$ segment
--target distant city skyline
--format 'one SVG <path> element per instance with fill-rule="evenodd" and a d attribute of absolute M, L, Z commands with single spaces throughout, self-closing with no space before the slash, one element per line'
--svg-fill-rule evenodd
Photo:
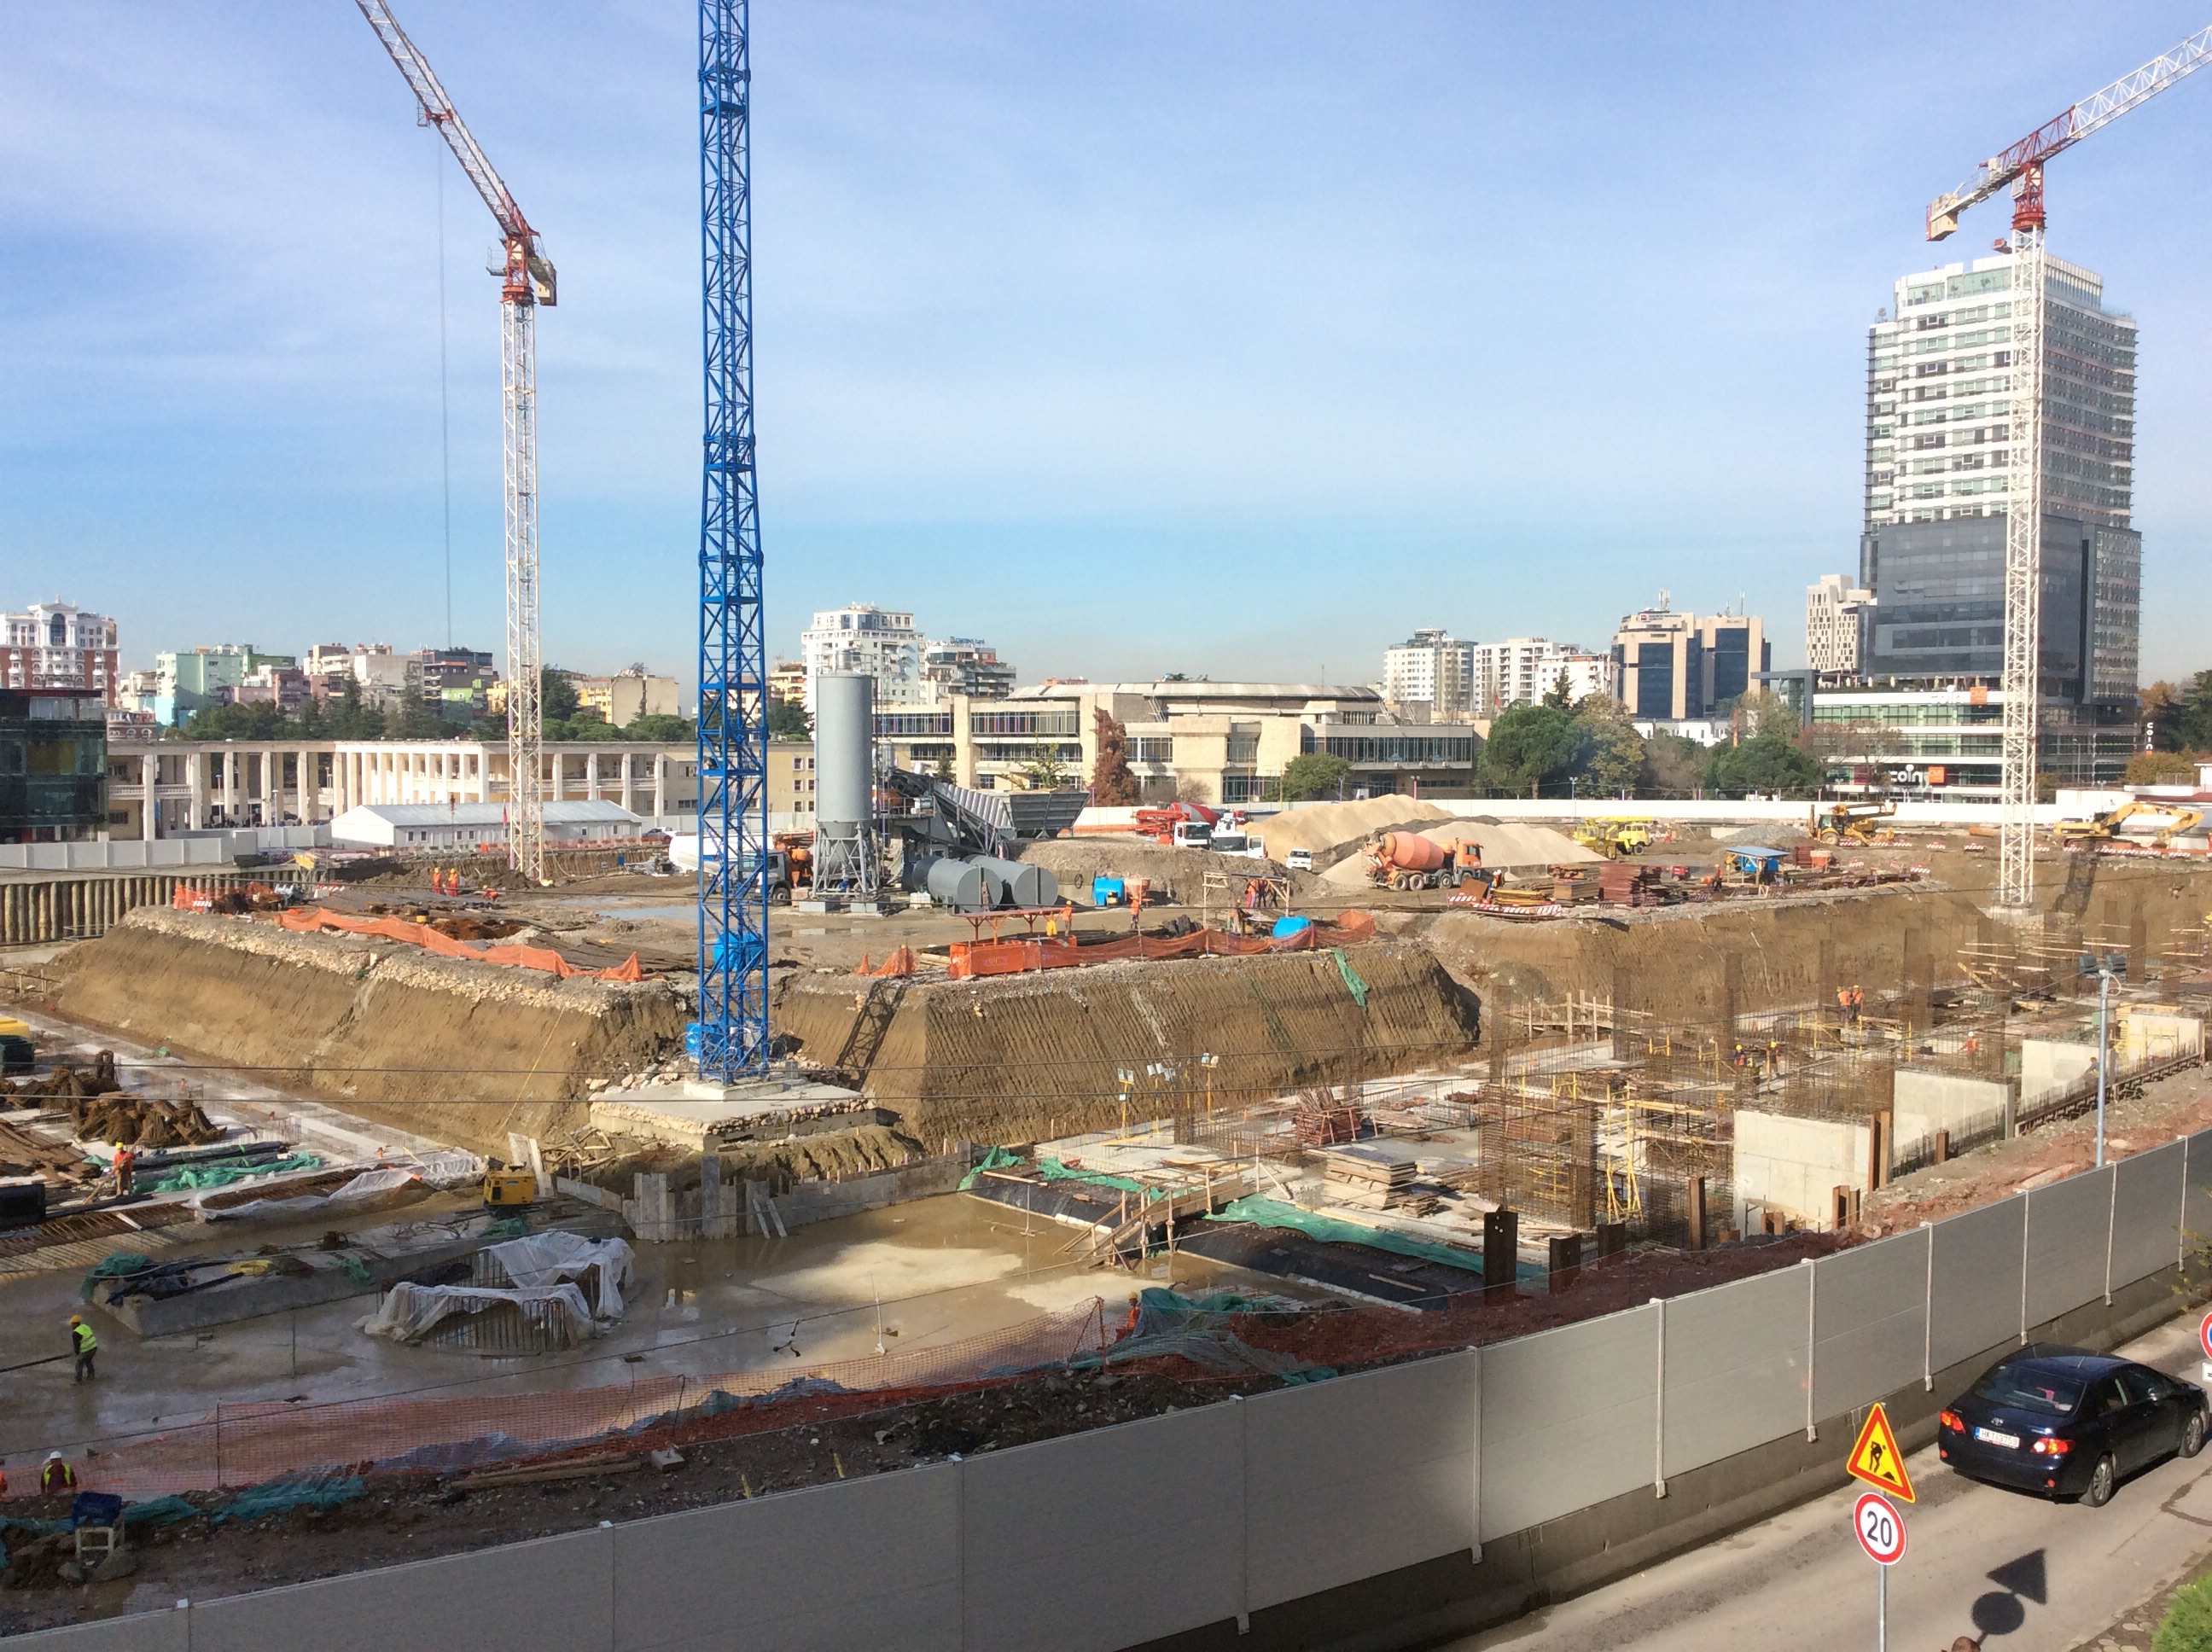
<path fill-rule="evenodd" d="M 1928 267 L 1921 209 L 1990 152 L 2202 21 L 2148 0 L 2061 15 L 1992 53 L 1982 17 L 1888 5 L 1816 15 L 1725 4 L 1688 15 L 1474 12 L 1436 3 L 1354 19 L 1321 5 L 1127 6 L 1109 16 L 981 3 L 764 8 L 754 20 L 759 429 L 770 636 L 787 639 L 853 592 L 989 639 L 1030 676 L 1370 678 L 1383 649 L 1424 625 L 1474 639 L 1598 636 L 1656 580 L 1773 616 L 1778 664 L 1798 661 L 1805 586 L 1854 563 L 1863 503 L 1864 331 L 1899 270 Z M 127 669 L 202 640 L 380 635 L 401 648 L 448 641 L 440 478 L 440 191 L 452 434 L 454 641 L 501 635 L 496 288 L 479 268 L 489 227 L 353 10 L 246 0 L 216 15 L 112 20 L 59 0 L 21 0 L 0 16 L 0 276 L 12 296 L 0 327 L 13 394 L 0 413 L 0 566 L 17 602 L 55 594 L 118 619 Z M 557 258 L 562 301 L 541 324 L 545 653 L 599 672 L 644 658 L 690 680 L 698 489 L 698 283 L 692 17 L 640 3 L 549 7 L 523 36 L 488 0 L 462 0 L 407 21 Z M 2212 228 L 2154 205 L 2212 157 L 2212 92 L 2188 85 L 2060 160 L 2049 178 L 2053 252 L 2094 269 L 2144 331 L 2133 520 L 2144 534 L 2145 678 L 2208 666 L 2212 598 L 2187 574 L 2212 547 L 2212 476 L 2195 459 L 2212 423 L 2212 297 L 2198 278 Z M 1954 245 L 1971 261 L 2005 225 L 1988 206 Z M 1912 121 L 1865 121 L 1875 93 Z"/>

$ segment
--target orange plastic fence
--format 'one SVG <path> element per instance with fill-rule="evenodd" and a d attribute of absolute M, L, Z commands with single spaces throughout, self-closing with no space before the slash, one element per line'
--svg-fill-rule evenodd
<path fill-rule="evenodd" d="M 1347 911 L 1333 926 L 1317 923 L 1285 937 L 1240 937 L 1207 927 L 1171 939 L 1133 935 L 1114 941 L 1079 944 L 1071 940 L 1020 938 L 951 944 L 949 975 L 959 979 L 1138 959 L 1172 959 L 1208 956 L 1243 956 L 1326 949 L 1371 938 L 1376 928 L 1374 919 L 1363 912 Z"/>
<path fill-rule="evenodd" d="M 358 935 L 369 935 L 419 946 L 438 956 L 534 969 L 563 978 L 581 975 L 617 981 L 638 982 L 646 977 L 635 952 L 623 964 L 599 971 L 580 968 L 550 950 L 512 944 L 480 947 L 450 938 L 431 926 L 397 918 L 356 918 L 309 905 L 277 913 L 275 921 L 289 931 L 308 932 L 326 928 Z"/>
<path fill-rule="evenodd" d="M 198 1423 L 126 1440 L 82 1442 L 64 1449 L 84 1487 L 137 1497 L 252 1484 L 321 1468 L 454 1465 L 490 1454 L 487 1443 L 505 1436 L 507 1455 L 550 1451 L 662 1418 L 665 1426 L 725 1434 L 782 1426 L 789 1409 L 775 1402 L 681 1418 L 668 1414 L 699 1406 L 714 1393 L 755 1400 L 805 1379 L 810 1404 L 844 1390 L 843 1408 L 878 1408 L 913 1394 L 1000 1380 L 1107 1346 L 1101 1302 L 1095 1300 L 948 1344 L 807 1368 L 787 1365 L 717 1375 L 660 1374 L 601 1387 L 516 1394 L 465 1392 L 300 1405 L 272 1400 L 222 1405 Z"/>
<path fill-rule="evenodd" d="M 872 967 L 868 955 L 864 953 L 860 965 L 854 970 L 857 975 L 880 978 L 908 977 L 915 975 L 917 966 L 916 957 L 910 946 L 900 945 L 880 966 Z"/>

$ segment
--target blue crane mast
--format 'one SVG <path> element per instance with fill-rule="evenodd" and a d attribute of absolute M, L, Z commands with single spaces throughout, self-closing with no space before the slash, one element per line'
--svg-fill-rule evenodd
<path fill-rule="evenodd" d="M 702 0 L 700 10 L 700 130 L 702 157 L 705 421 L 700 577 L 698 762 L 699 795 L 699 1009 L 696 1062 L 702 1080 L 726 1083 L 764 1071 L 770 1054 L 767 977 L 769 847 L 766 804 L 766 668 L 755 448 L 750 217 L 748 0 Z"/>

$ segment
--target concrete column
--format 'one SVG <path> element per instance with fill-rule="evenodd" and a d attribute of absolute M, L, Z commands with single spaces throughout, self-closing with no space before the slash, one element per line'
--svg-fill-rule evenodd
<path fill-rule="evenodd" d="M 599 753 L 595 750 L 586 754 L 586 790 L 585 796 L 586 800 L 599 800 Z"/>
<path fill-rule="evenodd" d="M 204 824 L 206 794 L 206 755 L 196 749 L 182 756 L 182 760 L 185 767 L 188 792 L 187 805 L 189 811 L 187 829 L 196 829 Z"/>
<path fill-rule="evenodd" d="M 653 779 L 652 786 L 653 812 L 656 817 L 666 813 L 666 775 L 667 753 L 656 751 L 653 756 Z"/>
<path fill-rule="evenodd" d="M 619 774 L 619 799 L 622 808 L 634 811 L 635 774 L 635 753 L 626 750 L 621 754 Z"/>

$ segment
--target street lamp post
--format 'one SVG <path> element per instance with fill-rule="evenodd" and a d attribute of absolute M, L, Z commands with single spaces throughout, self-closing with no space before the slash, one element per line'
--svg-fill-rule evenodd
<path fill-rule="evenodd" d="M 2106 1163 L 2107 1083 L 2109 1060 L 2109 991 L 2116 980 L 2124 980 L 2127 973 L 2127 958 L 2125 953 L 2109 952 L 2100 961 L 2096 955 L 2086 952 L 2080 955 L 2077 963 L 2078 975 L 2085 978 L 2094 974 L 2099 979 L 2098 1047 L 2097 1065 L 2098 1078 L 2094 1166 L 2101 1169 Z"/>

